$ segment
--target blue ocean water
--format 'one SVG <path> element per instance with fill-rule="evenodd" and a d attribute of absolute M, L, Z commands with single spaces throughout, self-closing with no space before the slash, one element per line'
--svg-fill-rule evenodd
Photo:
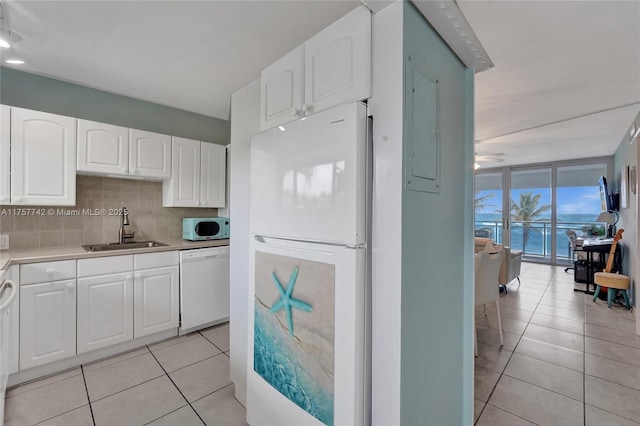
<path fill-rule="evenodd" d="M 273 387 L 294 403 L 328 426 L 333 426 L 333 390 L 326 390 L 316 384 L 305 369 L 303 359 L 305 355 L 298 345 L 299 341 L 294 337 L 290 337 L 269 311 L 256 300 L 255 305 L 254 334 L 254 370 Z"/>
<path fill-rule="evenodd" d="M 532 224 L 525 247 L 523 237 L 524 231 L 522 226 L 516 223 L 512 223 L 511 230 L 511 247 L 518 250 L 522 250 L 527 254 L 531 255 L 550 256 L 551 240 L 553 236 L 551 232 L 550 216 L 541 218 L 539 223 Z M 572 229 L 579 235 L 587 235 L 592 226 L 596 221 L 598 213 L 592 214 L 558 214 L 557 220 L 558 224 L 555 235 L 557 247 L 557 256 L 562 257 L 570 257 L 569 240 L 566 234 L 567 230 Z M 503 242 L 501 213 L 475 213 L 475 229 L 484 228 L 490 228 L 492 232 L 492 238 L 499 243 Z"/>

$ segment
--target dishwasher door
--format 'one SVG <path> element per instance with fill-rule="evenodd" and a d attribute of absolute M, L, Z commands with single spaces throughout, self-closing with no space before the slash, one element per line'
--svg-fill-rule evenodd
<path fill-rule="evenodd" d="M 192 331 L 210 324 L 227 320 L 229 316 L 229 246 L 188 250 L 180 251 L 180 305 L 181 319 L 180 332 Z"/>

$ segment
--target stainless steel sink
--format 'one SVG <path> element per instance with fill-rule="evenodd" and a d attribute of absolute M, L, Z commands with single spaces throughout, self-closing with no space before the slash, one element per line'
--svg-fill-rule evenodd
<path fill-rule="evenodd" d="M 134 249 L 167 246 L 168 244 L 163 243 L 155 241 L 137 241 L 133 242 L 117 243 L 118 242 L 102 244 L 84 245 L 82 247 L 85 251 L 92 252 L 110 251 L 117 250 Z"/>

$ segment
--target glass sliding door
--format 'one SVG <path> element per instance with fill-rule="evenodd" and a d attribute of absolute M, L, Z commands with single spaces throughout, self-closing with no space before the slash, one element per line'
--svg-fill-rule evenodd
<path fill-rule="evenodd" d="M 522 250 L 524 260 L 562 265 L 572 265 L 575 255 L 571 247 L 569 235 L 575 233 L 578 238 L 594 238 L 605 237 L 606 224 L 596 222 L 601 209 L 598 179 L 601 175 L 610 178 L 607 172 L 612 166 L 612 159 L 599 158 L 582 161 L 569 161 L 529 167 L 504 167 L 498 170 L 478 171 L 475 175 L 475 235 L 492 238 L 496 243 L 507 245 L 514 250 Z"/>
<path fill-rule="evenodd" d="M 556 237 L 556 264 L 572 264 L 574 258 L 569 239 L 568 233 L 575 232 L 576 236 L 583 238 L 604 237 L 605 233 L 605 226 L 595 222 L 601 210 L 598 180 L 600 176 L 607 176 L 607 166 L 604 162 L 591 164 L 563 166 L 557 167 L 556 199 L 556 209 L 557 213 L 555 239 Z"/>
<path fill-rule="evenodd" d="M 546 168 L 524 169 L 512 169 L 510 173 L 510 193 L 509 209 L 510 247 L 515 250 L 522 250 L 524 259 L 548 263 L 552 261 L 552 237 L 553 233 L 552 224 L 552 178 L 551 167 Z"/>
<path fill-rule="evenodd" d="M 489 173 L 478 173 L 475 177 L 475 197 L 474 201 L 475 221 L 475 236 L 489 238 L 500 244 L 508 244 L 504 237 L 503 228 L 503 183 L 502 172 L 493 172 Z"/>

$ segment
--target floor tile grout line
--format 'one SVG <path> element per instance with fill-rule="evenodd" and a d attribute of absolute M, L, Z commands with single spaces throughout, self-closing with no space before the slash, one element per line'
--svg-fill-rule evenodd
<path fill-rule="evenodd" d="M 498 383 L 502 378 L 504 376 L 513 377 L 505 373 L 507 367 L 512 358 L 515 353 L 518 346 L 528 327 L 531 322 L 532 315 L 527 322 L 527 324 L 524 329 L 517 342 L 503 369 L 499 374 L 500 374 L 488 397 L 487 396 L 487 401 L 483 407 L 478 417 L 478 421 L 486 408 L 486 405 L 489 405 L 489 401 L 493 395 L 494 392 L 497 387 Z M 522 380 L 523 382 L 546 390 L 566 397 L 574 400 L 583 404 L 583 423 L 586 422 L 585 411 L 586 399 L 586 395 L 584 395 L 585 390 L 584 379 L 585 381 L 585 372 L 583 367 L 583 398 L 585 400 L 581 401 L 575 399 L 561 393 L 553 391 L 537 385 Z M 550 277 L 544 292 L 536 304 L 536 309 L 532 312 L 536 312 L 541 300 L 543 299 L 548 290 L 551 285 L 552 281 L 555 282 L 552 275 L 552 277 Z M 585 311 L 585 316 L 583 322 L 583 327 L 586 327 L 586 313 Z M 583 334 L 583 348 L 586 343 L 585 334 Z M 521 417 L 517 415 L 506 410 L 503 410 L 519 417 Z M 585 306 L 586 301 L 582 303 L 584 307 Z M 583 351 L 583 357 L 585 357 L 585 351 Z M 547 362 L 549 361 L 541 360 L 540 361 Z M 522 379 L 515 378 L 513 379 L 520 380 Z M 586 307 L 582 308 L 586 311 Z M 574 333 L 572 333 L 578 335 L 580 334 Z M 575 369 L 571 371 L 576 371 Z M 524 420 L 531 421 L 526 419 Z M 500 409 L 502 408 L 496 407 Z M 478 422 L 476 421 L 474 424 Z M 567 330 L 562 330 L 565 331 Z M 584 368 L 584 363 L 583 366 Z M 490 370 L 493 371 L 495 370 Z"/>
<path fill-rule="evenodd" d="M 152 354 L 152 355 L 161 368 L 164 372 L 166 376 L 171 382 L 186 402 L 191 408 L 195 413 L 198 418 L 202 421 L 202 423 L 206 425 L 206 423 L 204 420 L 191 404 L 184 394 L 180 389 L 173 379 L 171 377 L 164 367 L 156 357 L 150 349 L 149 349 Z M 174 370 L 177 371 L 179 370 Z"/>
<path fill-rule="evenodd" d="M 204 338 L 217 348 L 219 350 L 223 353 L 226 352 L 214 342 L 205 336 L 201 331 L 201 330 L 196 331 Z"/>
<path fill-rule="evenodd" d="M 37 378 L 12 386 L 7 389 L 7 393 L 12 390 L 34 383 L 53 377 L 64 374 L 77 368 L 79 369 L 80 365 L 61 372 L 51 374 L 43 377 Z M 35 391 L 44 387 L 57 383 L 73 378 L 82 373 L 78 373 L 73 375 L 69 377 L 59 379 L 52 382 L 35 387 L 33 389 L 13 395 L 6 395 L 4 399 L 8 399 L 31 392 Z"/>
<path fill-rule="evenodd" d="M 143 425 L 144 426 L 146 426 L 165 417 L 170 415 L 173 413 L 186 407 L 193 409 L 188 402 L 186 404 L 182 406 L 177 408 L 174 410 L 148 422 Z"/>
<path fill-rule="evenodd" d="M 109 364 L 103 366 L 91 368 L 87 373 L 91 373 L 94 371 L 98 371 L 104 368 L 110 367 L 148 354 L 152 351 L 148 350 L 147 352 L 132 356 Z M 102 362 L 107 361 L 110 359 L 121 356 L 127 353 L 137 351 L 146 346 L 142 346 L 142 347 L 129 351 L 104 358 L 85 364 L 83 364 L 79 367 L 85 367 Z M 84 368 L 82 371 L 84 372 Z"/>
<path fill-rule="evenodd" d="M 620 413 L 615 412 L 590 404 L 585 403 L 585 408 L 588 404 L 588 406 L 595 408 L 599 410 L 604 411 L 615 416 L 620 417 L 626 420 L 628 420 L 636 424 L 638 424 L 639 423 L 635 420 L 620 414 Z"/>
<path fill-rule="evenodd" d="M 525 333 L 528 326 L 530 320 L 529 320 L 518 340 L 515 345 L 514 348 L 505 365 L 501 372 L 499 372 L 499 376 L 491 390 L 487 398 L 487 403 L 486 401 L 485 405 L 481 411 L 480 415 L 478 416 L 478 420 L 480 419 L 485 409 L 487 404 L 488 404 L 496 389 L 498 384 L 502 378 L 506 369 L 514 354 L 521 340 Z M 547 283 L 547 287 L 545 288 L 545 292 L 549 285 L 549 283 Z M 536 305 L 536 310 L 539 303 L 539 301 L 538 301 Z M 505 293 L 505 297 L 509 294 Z M 504 332 L 504 330 L 499 330 L 500 333 L 500 331 Z M 478 422 L 474 422 L 474 424 L 476 423 Z M 522 285 L 521 282 L 520 285 Z M 542 296 L 541 298 L 539 300 L 541 300 Z"/>
<path fill-rule="evenodd" d="M 82 364 L 80 367 L 84 385 L 87 396 L 87 399 L 90 411 L 93 424 L 95 426 L 96 424 L 92 406 L 88 390 L 88 387 L 84 373 L 84 367 Z"/>

